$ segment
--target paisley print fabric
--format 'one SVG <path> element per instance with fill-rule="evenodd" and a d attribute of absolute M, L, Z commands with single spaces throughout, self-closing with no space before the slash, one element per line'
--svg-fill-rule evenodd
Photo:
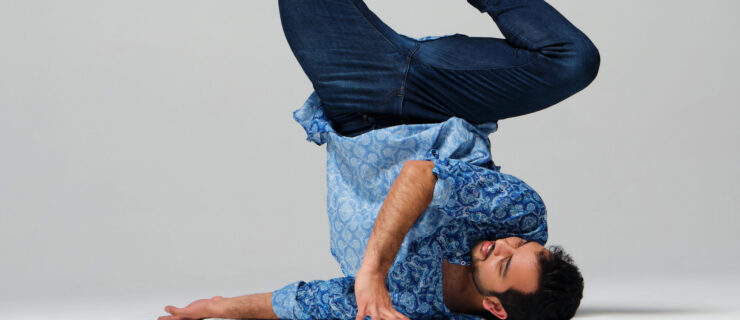
<path fill-rule="evenodd" d="M 404 125 L 375 130 L 353 138 L 337 135 L 325 115 L 319 98 L 314 92 L 302 107 L 294 113 L 295 119 L 306 129 L 308 140 L 320 145 L 327 144 L 327 206 L 330 224 L 330 247 L 345 276 L 334 279 L 292 283 L 274 292 L 272 302 L 274 311 L 279 317 L 289 319 L 352 319 L 356 313 L 354 278 L 359 267 L 377 214 L 391 185 L 406 160 L 427 160 L 435 162 L 433 171 L 437 178 L 432 202 L 408 233 L 388 274 L 387 283 L 395 309 L 414 319 L 438 318 L 455 319 L 478 319 L 470 315 L 452 313 L 444 304 L 442 292 L 442 259 L 461 265 L 470 265 L 470 249 L 480 240 L 517 236 L 544 244 L 547 240 L 546 208 L 537 193 L 520 179 L 500 172 L 491 159 L 488 135 L 496 130 L 496 123 L 474 126 L 457 117 L 438 124 Z"/>
<path fill-rule="evenodd" d="M 354 292 L 354 277 L 360 266 L 373 225 L 384 199 L 406 160 L 428 160 L 434 163 L 433 171 L 437 178 L 432 202 L 412 227 L 403 242 L 386 280 L 394 308 L 414 319 L 442 318 L 447 319 L 479 319 L 475 316 L 453 313 L 445 306 L 442 293 L 442 259 L 461 265 L 470 265 L 470 250 L 478 241 L 513 236 L 544 244 L 547 240 L 546 209 L 538 194 L 524 182 L 511 175 L 501 173 L 491 158 L 488 135 L 497 129 L 496 122 L 474 126 L 462 119 L 453 117 L 443 123 L 403 125 L 370 131 L 355 137 L 340 136 L 335 132 L 325 114 L 319 98 L 314 92 L 300 109 L 294 112 L 294 118 L 305 128 L 309 141 L 327 147 L 327 208 L 330 226 L 330 249 L 345 276 L 328 280 L 296 281 L 273 293 L 272 304 L 275 314 L 284 319 L 354 319 L 357 309 Z"/>

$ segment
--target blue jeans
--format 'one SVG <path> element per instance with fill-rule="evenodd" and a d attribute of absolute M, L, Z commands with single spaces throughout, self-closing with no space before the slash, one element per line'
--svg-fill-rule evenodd
<path fill-rule="evenodd" d="M 286 38 L 300 65 L 311 81 L 336 131 L 344 136 L 354 136 L 370 130 L 401 124 L 442 122 L 453 116 L 478 124 L 531 113 L 551 106 L 580 91 L 593 81 L 598 72 L 600 56 L 594 44 L 578 29 L 544 0 L 467 0 L 478 10 L 490 15 L 506 38 L 471 37 L 461 34 L 430 40 L 420 41 L 398 33 L 385 24 L 360 0 L 279 0 L 280 17 Z"/>

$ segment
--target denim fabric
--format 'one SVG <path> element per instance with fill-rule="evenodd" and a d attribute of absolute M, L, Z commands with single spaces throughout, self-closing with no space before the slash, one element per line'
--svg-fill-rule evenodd
<path fill-rule="evenodd" d="M 362 0 L 279 0 L 281 20 L 289 45 L 316 90 L 293 116 L 306 130 L 310 141 L 327 145 L 327 210 L 329 215 L 331 251 L 342 269 L 344 277 L 310 282 L 298 281 L 274 292 L 272 302 L 274 312 L 280 317 L 303 319 L 355 318 L 356 308 L 353 284 L 376 216 L 391 185 L 406 160 L 419 159 L 433 161 L 437 181 L 432 202 L 407 234 L 386 280 L 394 308 L 414 319 L 438 318 L 455 319 L 474 319 L 478 317 L 452 313 L 443 302 L 441 275 L 442 259 L 461 266 L 470 264 L 470 249 L 479 240 L 517 236 L 544 244 L 547 239 L 546 211 L 542 200 L 528 185 L 515 177 L 501 173 L 491 159 L 488 135 L 497 129 L 497 120 L 530 113 L 550 106 L 585 88 L 597 75 L 600 58 L 598 52 L 589 39 L 543 0 L 468 0 L 475 8 L 490 15 L 507 39 L 471 37 L 461 34 L 415 39 L 396 33 L 371 12 Z"/>
<path fill-rule="evenodd" d="M 478 11 L 488 13 L 506 38 L 470 37 L 462 34 L 428 39 L 415 39 L 398 33 L 385 24 L 360 0 L 279 0 L 279 6 L 282 25 L 290 47 L 326 108 L 327 115 L 338 133 L 347 136 L 355 136 L 370 130 L 400 124 L 441 122 L 452 117 L 459 117 L 475 125 L 526 114 L 552 106 L 586 87 L 596 76 L 600 62 L 598 50 L 588 38 L 556 10 L 543 0 L 467 0 Z"/>

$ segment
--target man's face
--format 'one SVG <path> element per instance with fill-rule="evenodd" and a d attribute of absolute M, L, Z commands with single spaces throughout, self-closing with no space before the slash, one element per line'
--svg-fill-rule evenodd
<path fill-rule="evenodd" d="M 471 265 L 474 283 L 480 292 L 484 293 L 492 291 L 499 293 L 512 289 L 525 293 L 532 293 L 536 291 L 538 286 L 539 270 L 538 253 L 546 249 L 537 242 L 529 242 L 517 236 L 491 241 L 486 240 L 478 243 L 472 248 L 471 257 Z"/>

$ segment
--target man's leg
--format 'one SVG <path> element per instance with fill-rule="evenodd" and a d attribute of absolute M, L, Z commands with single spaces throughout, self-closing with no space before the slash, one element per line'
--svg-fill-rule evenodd
<path fill-rule="evenodd" d="M 409 65 L 410 55 L 417 46 L 417 41 L 398 34 L 385 24 L 360 0 L 279 0 L 280 16 L 285 35 L 292 50 L 311 82 L 337 132 L 346 135 L 353 135 L 374 128 L 373 117 L 368 118 L 367 113 L 388 114 L 399 118 L 402 99 L 399 92 Z"/>
<path fill-rule="evenodd" d="M 406 84 L 402 113 L 409 122 L 438 122 L 456 116 L 475 124 L 489 122 L 534 112 L 556 104 L 586 87 L 596 76 L 600 62 L 598 50 L 586 36 L 557 11 L 543 0 L 467 0 L 480 11 L 489 13 L 507 39 L 472 37 L 461 35 L 423 42 L 413 55 L 411 65 Z"/>

